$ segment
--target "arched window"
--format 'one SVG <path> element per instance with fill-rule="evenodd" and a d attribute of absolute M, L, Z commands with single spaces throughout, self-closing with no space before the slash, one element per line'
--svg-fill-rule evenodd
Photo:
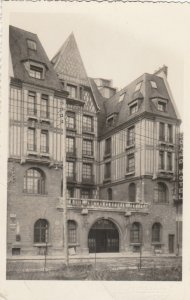
<path fill-rule="evenodd" d="M 108 200 L 112 200 L 112 188 L 108 188 L 107 192 L 108 196 Z"/>
<path fill-rule="evenodd" d="M 34 243 L 46 243 L 48 242 L 49 228 L 49 224 L 47 220 L 45 219 L 40 219 L 36 221 L 34 225 Z"/>
<path fill-rule="evenodd" d="M 24 192 L 34 194 L 44 194 L 45 192 L 45 177 L 44 173 L 40 170 L 39 169 L 31 168 L 26 171 L 24 177 Z"/>
<path fill-rule="evenodd" d="M 68 223 L 68 243 L 73 244 L 77 242 L 77 237 L 76 232 L 77 226 L 75 221 L 71 220 L 69 220 Z"/>
<path fill-rule="evenodd" d="M 130 235 L 130 239 L 131 243 L 141 243 L 142 237 L 142 231 L 141 224 L 138 222 L 134 222 L 131 227 Z"/>
<path fill-rule="evenodd" d="M 158 202 L 162 202 L 163 203 L 168 202 L 168 191 L 167 187 L 165 183 L 158 183 Z"/>
<path fill-rule="evenodd" d="M 161 240 L 161 224 L 159 223 L 154 223 L 152 227 L 152 242 L 160 242 Z"/>
<path fill-rule="evenodd" d="M 130 202 L 135 202 L 136 200 L 136 184 L 135 183 L 131 183 L 128 188 L 129 203 Z"/>

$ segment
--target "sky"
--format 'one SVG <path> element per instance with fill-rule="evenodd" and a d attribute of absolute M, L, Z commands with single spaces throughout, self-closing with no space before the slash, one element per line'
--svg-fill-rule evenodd
<path fill-rule="evenodd" d="M 113 87 L 122 88 L 146 72 L 151 73 L 164 65 L 168 66 L 168 80 L 181 117 L 183 117 L 184 89 L 184 55 L 187 39 L 187 34 L 190 27 L 188 22 L 190 10 L 186 10 L 180 5 L 164 4 L 115 4 L 111 5 L 97 4 L 90 4 L 80 5 L 74 4 L 66 6 L 63 10 L 42 13 L 38 11 L 30 13 L 26 12 L 22 13 L 12 13 L 10 17 L 10 24 L 37 34 L 49 58 L 52 59 L 71 32 L 74 33 L 88 76 L 94 78 L 99 77 L 113 80 Z"/>

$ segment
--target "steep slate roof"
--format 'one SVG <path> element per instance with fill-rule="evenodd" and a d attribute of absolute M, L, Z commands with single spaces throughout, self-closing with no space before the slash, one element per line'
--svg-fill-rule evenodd
<path fill-rule="evenodd" d="M 98 93 L 94 93 L 95 98 L 98 103 L 102 103 L 101 109 L 105 113 L 104 122 L 100 111 L 99 117 L 101 121 L 101 127 L 99 131 L 100 135 L 106 134 L 118 126 L 123 124 L 144 112 L 147 112 L 159 116 L 157 115 L 163 116 L 169 118 L 177 118 L 177 116 L 173 105 L 164 82 L 163 78 L 159 77 L 160 76 L 145 73 L 137 79 L 118 92 L 109 99 L 102 99 Z M 167 107 L 167 112 L 158 111 L 155 105 L 151 99 L 156 98 L 164 99 L 168 102 Z M 138 99 L 140 103 L 138 111 L 134 114 L 130 116 L 130 111 L 129 104 Z M 112 114 L 116 114 L 115 124 L 111 127 L 106 127 L 106 118 Z M 136 92 L 135 91 L 136 84 L 142 82 L 140 91 Z M 150 81 L 154 81 L 158 88 L 152 88 Z M 93 90 L 98 89 L 94 81 L 91 79 L 91 83 L 93 81 Z M 125 93 L 123 101 L 119 102 L 120 95 Z"/>
<path fill-rule="evenodd" d="M 104 127 L 105 127 L 106 121 L 106 116 L 105 103 L 107 99 L 103 97 L 99 91 L 95 82 L 92 78 L 89 78 L 89 80 L 93 95 L 99 109 L 98 114 L 98 135 L 101 135 L 101 133 Z"/>
<path fill-rule="evenodd" d="M 89 86 L 89 81 L 87 75 L 78 47 L 73 33 L 72 32 L 52 60 L 52 64 L 54 65 L 54 68 L 60 79 L 62 79 L 66 81 L 87 86 Z"/>
<path fill-rule="evenodd" d="M 11 55 L 14 78 L 19 79 L 23 82 L 42 86 L 51 88 L 57 90 L 63 90 L 62 86 L 54 70 L 52 65 L 49 60 L 46 53 L 43 48 L 39 40 L 37 35 L 32 33 L 10 25 L 9 31 L 9 35 L 10 51 Z M 41 63 L 46 66 L 45 79 L 37 79 L 29 76 L 28 71 L 25 69 L 24 62 L 29 60 L 34 62 Z M 28 50 L 27 41 L 29 39 L 36 42 L 37 47 L 36 51 L 29 49 Z"/>

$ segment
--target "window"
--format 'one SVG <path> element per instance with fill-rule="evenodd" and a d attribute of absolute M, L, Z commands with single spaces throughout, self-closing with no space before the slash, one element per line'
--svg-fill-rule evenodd
<path fill-rule="evenodd" d="M 159 140 L 161 141 L 165 141 L 165 124 L 163 123 L 159 123 Z"/>
<path fill-rule="evenodd" d="M 29 75 L 34 78 L 38 79 L 42 79 L 43 77 L 43 69 L 44 68 L 40 67 L 30 64 L 30 66 Z"/>
<path fill-rule="evenodd" d="M 35 50 L 36 51 L 37 50 L 36 43 L 35 41 L 31 40 L 27 40 L 27 43 L 28 49 Z"/>
<path fill-rule="evenodd" d="M 158 183 L 158 202 L 159 202 L 163 203 L 168 202 L 168 195 L 167 186 L 163 183 Z"/>
<path fill-rule="evenodd" d="M 77 96 L 77 87 L 72 85 L 67 85 L 67 90 L 69 93 L 69 97 L 71 98 L 75 98 L 76 100 Z"/>
<path fill-rule="evenodd" d="M 16 234 L 16 241 L 19 242 L 21 241 L 21 235 L 20 234 Z"/>
<path fill-rule="evenodd" d="M 112 200 L 112 188 L 108 188 L 107 192 L 108 196 L 108 200 Z"/>
<path fill-rule="evenodd" d="M 173 129 L 171 124 L 168 124 L 168 142 L 172 143 L 173 141 Z"/>
<path fill-rule="evenodd" d="M 129 202 L 135 202 L 136 200 L 136 187 L 135 183 L 130 183 L 132 184 L 129 184 L 128 190 Z"/>
<path fill-rule="evenodd" d="M 141 224 L 137 222 L 134 222 L 132 225 L 130 233 L 130 242 L 133 243 L 141 243 L 142 238 L 141 233 L 142 229 L 141 228 Z"/>
<path fill-rule="evenodd" d="M 48 131 L 42 130 L 41 132 L 40 147 L 40 152 L 43 153 L 47 153 L 49 152 L 48 139 Z"/>
<path fill-rule="evenodd" d="M 34 225 L 34 243 L 48 243 L 48 237 L 49 225 L 47 220 L 45 219 L 39 219 Z"/>
<path fill-rule="evenodd" d="M 36 103 L 36 93 L 34 92 L 29 91 L 28 94 L 28 104 L 27 111 L 29 115 L 33 115 L 32 116 L 37 114 Z"/>
<path fill-rule="evenodd" d="M 67 198 L 73 198 L 74 196 L 74 189 L 71 187 L 67 187 Z"/>
<path fill-rule="evenodd" d="M 92 190 L 90 189 L 82 189 L 81 192 L 81 198 L 84 199 L 92 199 Z"/>
<path fill-rule="evenodd" d="M 135 127 L 133 126 L 129 128 L 128 127 L 127 134 L 127 145 L 129 146 L 134 144 L 135 140 Z"/>
<path fill-rule="evenodd" d="M 164 170 L 165 168 L 164 155 L 164 151 L 159 151 L 159 169 Z"/>
<path fill-rule="evenodd" d="M 126 93 L 122 93 L 119 97 L 119 102 L 122 102 L 124 100 L 125 94 Z"/>
<path fill-rule="evenodd" d="M 66 123 L 66 128 L 69 129 L 75 129 L 75 113 L 71 112 L 67 112 Z"/>
<path fill-rule="evenodd" d="M 142 82 L 138 82 L 140 83 L 137 83 L 135 88 L 135 92 L 139 91 L 141 88 Z"/>
<path fill-rule="evenodd" d="M 37 150 L 36 147 L 36 138 L 35 129 L 33 128 L 28 128 L 27 143 L 27 150 L 31 151 L 35 151 Z"/>
<path fill-rule="evenodd" d="M 153 243 L 156 242 L 160 243 L 161 241 L 161 227 L 160 223 L 154 223 L 152 227 L 152 241 Z"/>
<path fill-rule="evenodd" d="M 172 171 L 172 154 L 173 153 L 169 152 L 167 154 L 167 169 L 168 171 Z"/>
<path fill-rule="evenodd" d="M 74 177 L 74 162 L 67 162 L 67 177 L 72 178 Z"/>
<path fill-rule="evenodd" d="M 84 114 L 83 119 L 83 131 L 92 132 L 93 132 L 93 118 L 90 116 L 85 116 Z"/>
<path fill-rule="evenodd" d="M 90 164 L 83 163 L 83 167 L 82 174 L 83 179 L 87 179 L 91 180 L 92 178 L 92 165 Z"/>
<path fill-rule="evenodd" d="M 20 255 L 20 250 L 22 249 L 18 248 L 12 248 L 12 253 L 13 257 L 15 255 Z"/>
<path fill-rule="evenodd" d="M 161 101 L 158 101 L 158 110 L 162 112 L 165 112 L 166 110 L 166 103 Z"/>
<path fill-rule="evenodd" d="M 131 115 L 137 112 L 138 110 L 138 104 L 136 103 L 130 106 L 130 115 Z"/>
<path fill-rule="evenodd" d="M 48 106 L 48 95 L 46 95 L 42 94 L 41 99 L 41 113 L 40 113 L 42 118 L 47 118 L 49 117 Z"/>
<path fill-rule="evenodd" d="M 110 178 L 111 178 L 111 162 L 109 162 L 105 164 L 105 170 L 104 177 L 105 179 Z"/>
<path fill-rule="evenodd" d="M 155 81 L 150 81 L 151 87 L 153 88 L 157 88 L 157 85 Z"/>
<path fill-rule="evenodd" d="M 111 137 L 106 139 L 105 140 L 105 155 L 107 155 L 111 154 Z"/>
<path fill-rule="evenodd" d="M 45 194 L 45 178 L 44 173 L 40 170 L 36 170 L 38 169 L 31 168 L 26 171 L 24 177 L 24 192 L 34 194 Z"/>
<path fill-rule="evenodd" d="M 84 139 L 83 142 L 83 155 L 92 156 L 93 154 L 93 142 L 90 140 Z"/>
<path fill-rule="evenodd" d="M 72 244 L 77 242 L 76 229 L 77 229 L 76 222 L 72 220 L 68 220 L 68 243 Z"/>
<path fill-rule="evenodd" d="M 114 125 L 114 117 L 112 116 L 113 117 L 109 117 L 107 120 L 107 126 L 110 127 Z"/>
<path fill-rule="evenodd" d="M 135 161 L 134 154 L 129 154 L 127 157 L 127 172 L 134 172 L 135 170 Z"/>
<path fill-rule="evenodd" d="M 66 152 L 68 153 L 72 153 L 73 154 L 74 153 L 75 139 L 74 137 L 67 137 L 66 140 Z"/>

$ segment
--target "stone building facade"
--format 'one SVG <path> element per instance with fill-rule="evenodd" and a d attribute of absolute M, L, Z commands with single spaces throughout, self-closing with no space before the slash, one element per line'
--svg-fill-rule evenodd
<path fill-rule="evenodd" d="M 177 169 L 177 139 L 179 132 L 180 120 L 167 80 L 167 67 L 163 67 L 153 74 L 144 74 L 118 92 L 109 80 L 98 78 L 93 79 L 88 77 L 73 34 L 71 34 L 50 62 L 38 38 L 35 34 L 10 26 L 10 102 L 8 175 L 7 255 L 43 255 L 45 250 L 50 255 L 54 256 L 63 254 L 64 243 L 63 234 L 63 226 L 62 149 L 66 146 L 67 208 L 68 230 L 68 240 L 70 251 L 79 255 L 91 253 L 121 252 L 131 256 L 141 251 L 144 255 L 167 254 L 176 254 L 179 243 L 176 231 L 176 207 L 174 203 L 175 180 Z M 66 110 L 65 124 L 66 128 L 66 140 L 62 139 L 61 111 Z"/>

